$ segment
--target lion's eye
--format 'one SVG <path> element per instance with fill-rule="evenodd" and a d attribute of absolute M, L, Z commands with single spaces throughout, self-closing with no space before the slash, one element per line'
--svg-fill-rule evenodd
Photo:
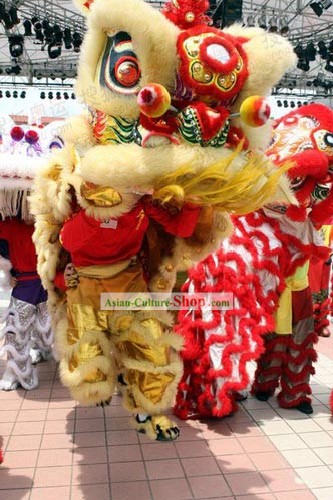
<path fill-rule="evenodd" d="M 131 87 L 137 84 L 140 78 L 140 71 L 137 62 L 135 58 L 127 57 L 129 58 L 123 57 L 117 63 L 115 69 L 115 76 L 118 82 L 123 85 L 127 87 Z"/>
<path fill-rule="evenodd" d="M 332 147 L 333 147 L 333 134 L 329 133 L 325 134 L 324 138 L 324 142 L 325 142 L 327 146 Z"/>
<path fill-rule="evenodd" d="M 305 179 L 305 177 L 297 177 L 291 180 L 291 187 L 295 189 L 295 188 L 299 188 L 304 183 Z"/>
<path fill-rule="evenodd" d="M 120 32 L 108 37 L 107 42 L 102 56 L 100 68 L 99 81 L 100 85 L 109 89 L 113 92 L 124 96 L 136 94 L 139 90 L 139 85 L 141 74 L 139 63 L 134 51 L 130 35 L 124 32 Z"/>

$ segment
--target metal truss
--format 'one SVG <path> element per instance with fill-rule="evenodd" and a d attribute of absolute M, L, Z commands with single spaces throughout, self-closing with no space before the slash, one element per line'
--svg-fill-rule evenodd
<path fill-rule="evenodd" d="M 55 79 L 68 84 L 76 75 L 76 68 L 78 55 L 71 50 L 62 49 L 62 56 L 53 60 L 49 59 L 46 47 L 36 41 L 34 37 L 25 37 L 24 52 L 17 60 L 11 60 L 9 50 L 8 35 L 22 34 L 23 27 L 22 22 L 10 31 L 6 31 L 0 22 L 0 81 L 7 81 L 26 83 L 45 83 L 45 79 L 51 83 Z M 266 16 L 268 30 L 270 21 L 275 18 L 280 30 L 282 18 L 287 20 L 288 31 L 286 35 L 295 47 L 298 43 L 305 47 L 308 42 L 312 41 L 317 48 L 318 41 L 323 41 L 328 44 L 333 40 L 333 5 L 324 11 L 319 18 L 310 7 L 313 0 L 243 0 L 243 17 L 241 21 L 242 25 L 248 25 L 250 18 L 256 27 L 261 15 Z M 85 29 L 84 18 L 74 7 L 71 0 L 3 0 L 8 8 L 13 5 L 19 9 L 19 16 L 22 20 L 37 17 L 42 21 L 46 18 L 53 24 L 58 24 L 62 30 L 66 27 L 83 35 Z M 326 81 L 331 82 L 332 74 L 325 70 L 325 61 L 318 54 L 312 63 L 308 72 L 297 69 L 293 71 L 291 81 L 296 81 L 296 87 L 302 90 L 310 91 L 312 87 L 308 82 L 315 79 L 318 74 L 324 74 Z M 8 76 L 6 70 L 16 65 L 20 67 L 21 71 L 19 76 L 13 75 Z M 160 10 L 165 1 L 145 0 Z M 219 5 L 222 0 L 216 0 L 215 5 Z M 211 1 L 212 6 L 215 1 Z"/>

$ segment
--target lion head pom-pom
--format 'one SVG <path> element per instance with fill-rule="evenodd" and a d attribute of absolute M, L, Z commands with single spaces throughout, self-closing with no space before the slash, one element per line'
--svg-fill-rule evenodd
<path fill-rule="evenodd" d="M 162 11 L 165 17 L 166 17 L 180 28 L 183 29 L 187 29 L 199 25 L 211 24 L 211 19 L 204 13 L 209 9 L 209 4 L 208 0 L 172 0 L 166 3 Z"/>

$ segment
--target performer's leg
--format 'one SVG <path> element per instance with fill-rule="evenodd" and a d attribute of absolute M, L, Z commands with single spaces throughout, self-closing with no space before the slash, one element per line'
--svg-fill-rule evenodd
<path fill-rule="evenodd" d="M 314 330 L 319 336 L 328 337 L 330 336 L 329 323 L 328 317 L 331 312 L 332 302 L 332 298 L 329 293 L 331 269 L 331 259 L 324 261 L 320 261 L 317 263 L 310 262 L 309 271 L 309 282 L 312 293 L 314 320 Z"/>
<path fill-rule="evenodd" d="M 153 439 L 164 440 L 177 439 L 179 431 L 175 423 L 163 415 L 164 411 L 171 408 L 174 403 L 178 384 L 182 373 L 182 363 L 178 353 L 182 344 L 182 339 L 168 329 L 171 320 L 166 313 L 155 314 L 151 311 L 139 312 L 118 312 L 112 318 L 111 327 L 117 361 L 122 373 L 121 380 L 123 385 L 124 405 L 135 415 L 134 424 L 138 431 L 143 432 Z"/>
<path fill-rule="evenodd" d="M 103 280 L 80 277 L 80 281 L 76 288 L 70 288 L 67 292 L 67 316 L 64 306 L 61 320 L 57 323 L 55 335 L 56 348 L 60 358 L 60 373 L 62 381 L 70 390 L 73 397 L 82 404 L 89 405 L 102 404 L 110 400 L 115 388 L 115 372 L 111 358 L 111 344 L 107 318 L 109 313 L 105 311 L 100 311 L 100 293 L 106 291 L 103 285 Z"/>
<path fill-rule="evenodd" d="M 280 406 L 284 408 L 296 408 L 305 413 L 312 413 L 311 400 L 310 396 L 311 390 L 309 383 L 311 374 L 315 372 L 313 364 L 317 357 L 314 347 L 318 335 L 314 332 L 314 326 L 312 312 L 311 289 L 307 289 L 293 293 L 293 313 L 294 323 L 292 336 L 289 338 L 285 363 L 281 379 L 281 391 L 278 397 Z"/>
<path fill-rule="evenodd" d="M 52 358 L 53 333 L 51 329 L 51 323 L 47 308 L 47 302 L 39 302 L 36 307 L 36 320 L 34 326 L 32 341 L 33 341 L 32 346 L 30 353 L 32 359 L 32 363 L 35 364 Z"/>
<path fill-rule="evenodd" d="M 274 333 L 265 335 L 265 350 L 259 359 L 257 364 L 257 368 L 255 373 L 255 377 L 252 388 L 252 392 L 260 401 L 267 401 L 274 393 L 279 384 L 279 380 L 282 373 L 282 367 L 284 363 L 286 355 L 286 349 L 289 335 L 278 335 Z"/>
<path fill-rule="evenodd" d="M 33 305 L 18 299 L 12 296 L 6 318 L 6 324 L 4 328 L 0 333 L 0 341 L 4 336 L 4 344 L 0 350 L 0 356 L 7 353 L 7 362 L 5 372 L 0 383 L 0 390 L 13 390 L 20 386 L 27 390 L 32 390 L 38 386 L 38 381 L 36 369 L 32 365 L 30 353 L 31 343 L 31 333 L 36 315 L 36 307 Z"/>

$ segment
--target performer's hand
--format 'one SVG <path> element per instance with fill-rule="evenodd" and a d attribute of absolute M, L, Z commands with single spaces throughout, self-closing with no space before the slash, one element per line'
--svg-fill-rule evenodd
<path fill-rule="evenodd" d="M 64 275 L 65 283 L 68 288 L 75 287 L 77 286 L 79 282 L 79 278 L 75 268 L 74 267 L 72 263 L 68 263 L 70 264 L 67 264 L 65 269 L 64 271 Z"/>
<path fill-rule="evenodd" d="M 11 276 L 10 280 L 10 284 L 11 288 L 15 288 L 17 284 L 17 279 L 15 277 Z"/>

